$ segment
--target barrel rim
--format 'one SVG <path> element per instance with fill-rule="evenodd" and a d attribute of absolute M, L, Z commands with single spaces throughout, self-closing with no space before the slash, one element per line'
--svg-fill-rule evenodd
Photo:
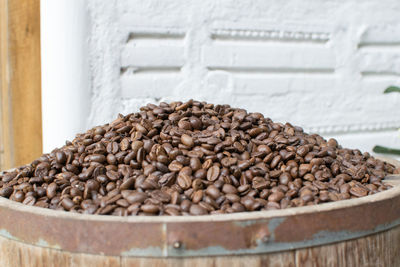
<path fill-rule="evenodd" d="M 289 208 L 280 210 L 259 211 L 228 214 L 189 216 L 134 216 L 124 217 L 108 215 L 97 215 L 81 214 L 29 206 L 4 198 L 0 197 L 0 236 L 35 246 L 72 252 L 125 257 L 153 257 L 157 258 L 174 257 L 234 255 L 256 254 L 283 251 L 333 243 L 374 234 L 400 225 L 400 176 L 391 176 L 384 180 L 394 187 L 369 196 L 302 207 Z"/>
<path fill-rule="evenodd" d="M 228 214 L 205 215 L 183 216 L 169 216 L 165 215 L 155 216 L 121 216 L 107 215 L 85 214 L 56 210 L 33 206 L 29 206 L 0 196 L 0 206 L 15 209 L 13 210 L 24 212 L 37 214 L 49 217 L 66 218 L 75 220 L 117 222 L 141 223 L 148 222 L 166 223 L 181 222 L 204 222 L 215 221 L 238 220 L 250 220 L 255 219 L 281 217 L 319 212 L 352 207 L 373 202 L 385 200 L 400 195 L 400 185 L 375 194 L 353 199 L 343 200 L 300 207 L 294 207 L 275 210 L 261 211 L 243 212 Z"/>

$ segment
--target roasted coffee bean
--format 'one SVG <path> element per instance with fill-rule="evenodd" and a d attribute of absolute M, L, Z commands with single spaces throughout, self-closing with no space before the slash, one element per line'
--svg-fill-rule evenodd
<path fill-rule="evenodd" d="M 191 208 L 191 202 L 189 200 L 185 199 L 181 202 L 180 206 L 182 211 L 189 212 L 190 206 Z"/>
<path fill-rule="evenodd" d="M 199 170 L 202 166 L 201 162 L 200 162 L 199 158 L 195 157 L 194 157 L 190 159 L 190 166 L 193 171 L 195 171 Z"/>
<path fill-rule="evenodd" d="M 240 203 L 238 202 L 236 202 L 232 204 L 232 210 L 235 212 L 243 212 L 245 211 L 245 207 Z"/>
<path fill-rule="evenodd" d="M 106 172 L 106 175 L 110 180 L 115 181 L 119 179 L 120 178 L 120 174 L 116 171 L 110 170 Z"/>
<path fill-rule="evenodd" d="M 18 202 L 23 202 L 24 198 L 25 200 L 25 196 L 24 192 L 20 191 L 15 191 L 17 192 L 14 192 L 13 196 L 12 194 L 10 198 L 15 201 Z"/>
<path fill-rule="evenodd" d="M 155 190 L 151 192 L 150 195 L 152 198 L 164 203 L 169 203 L 171 199 L 171 196 L 165 192 L 164 192 L 160 190 Z"/>
<path fill-rule="evenodd" d="M 214 165 L 215 166 L 210 167 L 207 172 L 207 180 L 212 182 L 218 179 L 220 172 L 220 168 L 218 166 Z"/>
<path fill-rule="evenodd" d="M 184 190 L 188 189 L 191 185 L 192 184 L 192 180 L 190 176 L 191 175 L 189 175 L 185 173 L 180 173 L 177 178 L 177 182 L 180 187 Z"/>
<path fill-rule="evenodd" d="M 181 136 L 181 140 L 182 144 L 183 144 L 188 147 L 190 148 L 193 147 L 194 143 L 193 138 L 190 136 L 186 134 L 184 134 Z"/>
<path fill-rule="evenodd" d="M 36 198 L 33 196 L 26 196 L 22 203 L 26 205 L 33 206 L 36 202 Z"/>
<path fill-rule="evenodd" d="M 218 198 L 221 194 L 220 190 L 214 185 L 209 185 L 211 186 L 208 186 L 205 192 L 207 195 L 211 196 L 214 200 Z"/>
<path fill-rule="evenodd" d="M 277 167 L 279 162 L 280 162 L 282 158 L 280 155 L 276 155 L 278 156 L 275 156 L 272 160 L 270 164 L 271 169 L 273 169 Z"/>
<path fill-rule="evenodd" d="M 166 186 L 170 186 L 174 184 L 176 179 L 176 177 L 175 173 L 166 173 L 160 178 L 158 182 L 161 187 Z"/>
<path fill-rule="evenodd" d="M 177 161 L 173 161 L 168 165 L 168 169 L 172 172 L 178 172 L 183 168 L 183 164 Z"/>
<path fill-rule="evenodd" d="M 190 214 L 195 215 L 204 215 L 208 213 L 207 209 L 203 208 L 202 206 L 197 204 L 194 204 L 190 206 Z"/>
<path fill-rule="evenodd" d="M 175 216 L 181 215 L 180 211 L 178 209 L 172 208 L 166 208 L 164 212 L 165 212 L 166 215 Z"/>
<path fill-rule="evenodd" d="M 61 202 L 61 205 L 65 208 L 63 209 L 70 210 L 73 208 L 74 204 L 72 200 L 68 198 L 64 198 Z"/>
<path fill-rule="evenodd" d="M 64 164 L 65 163 L 67 159 L 66 154 L 62 151 L 57 151 L 55 157 L 56 155 L 56 159 L 57 163 L 62 164 Z"/>
<path fill-rule="evenodd" d="M 135 181 L 136 180 L 132 177 L 127 179 L 120 185 L 119 189 L 120 187 L 120 190 L 125 190 L 129 189 L 134 186 Z"/>
<path fill-rule="evenodd" d="M 91 162 L 95 162 L 102 163 L 106 161 L 106 157 L 103 155 L 99 154 L 96 154 L 92 155 L 87 156 L 89 157 L 89 161 Z"/>
<path fill-rule="evenodd" d="M 227 194 L 225 195 L 226 199 L 232 203 L 237 202 L 241 201 L 240 200 L 240 197 L 238 195 L 229 193 L 230 194 Z"/>
<path fill-rule="evenodd" d="M 303 190 L 300 194 L 300 198 L 305 202 L 308 202 L 313 200 L 314 198 L 312 191 L 308 189 Z"/>
<path fill-rule="evenodd" d="M 207 174 L 207 170 L 206 170 L 202 168 L 202 169 L 197 170 L 194 174 L 194 178 L 198 179 L 202 179 L 206 178 Z"/>
<path fill-rule="evenodd" d="M 315 178 L 313 174 L 309 173 L 305 174 L 303 178 L 304 180 L 309 181 L 311 182 L 315 180 Z"/>
<path fill-rule="evenodd" d="M 292 179 L 291 175 L 287 172 L 283 172 L 279 177 L 279 180 L 280 184 L 287 185 L 288 185 L 288 184 Z"/>
<path fill-rule="evenodd" d="M 355 186 L 355 187 L 350 188 L 349 193 L 354 196 L 359 197 L 366 196 L 368 194 L 368 190 L 365 189 L 360 187 Z"/>
<path fill-rule="evenodd" d="M 48 185 L 46 190 L 46 194 L 49 199 L 52 199 L 56 194 L 57 185 L 56 183 L 52 183 Z"/>
<path fill-rule="evenodd" d="M 42 177 L 47 176 L 51 167 L 49 163 L 47 162 L 42 162 L 36 166 L 34 175 L 37 176 Z"/>
<path fill-rule="evenodd" d="M 252 181 L 252 187 L 253 189 L 262 190 L 264 189 L 270 184 L 269 181 L 268 181 L 262 177 L 254 177 Z"/>
<path fill-rule="evenodd" d="M 11 187 L 4 187 L 0 189 L 0 196 L 3 197 L 7 198 L 10 197 L 13 192 L 13 188 Z"/>
<path fill-rule="evenodd" d="M 284 194 L 280 191 L 276 191 L 278 192 L 273 193 L 268 197 L 268 201 L 277 202 L 279 202 L 284 196 Z"/>
<path fill-rule="evenodd" d="M 155 205 L 151 204 L 145 204 L 140 207 L 140 208 L 143 212 L 148 213 L 158 213 L 159 211 L 159 207 Z"/>
<path fill-rule="evenodd" d="M 383 184 L 384 177 L 395 172 L 394 166 L 373 158 L 367 153 L 343 148 L 333 139 L 325 140 L 319 135 L 305 133 L 300 127 L 273 122 L 259 113 L 252 113 L 225 105 L 217 105 L 191 100 L 187 102 L 162 103 L 158 106 L 152 104 L 142 107 L 140 112 L 125 116 L 121 115 L 111 123 L 93 128 L 85 133 L 77 135 L 75 139 L 64 146 L 40 157 L 29 164 L 13 171 L 0 174 L 0 196 L 29 205 L 81 213 L 124 216 L 131 215 L 192 215 L 215 214 L 287 208 L 360 197 L 386 190 L 391 187 Z"/>
<path fill-rule="evenodd" d="M 142 203 L 148 198 L 146 193 L 140 192 L 135 192 L 127 190 L 128 191 L 122 191 L 122 195 L 130 204 L 137 203 Z"/>
<path fill-rule="evenodd" d="M 116 154 L 119 150 L 119 146 L 117 142 L 112 142 L 108 143 L 108 144 L 106 148 L 107 153 Z"/>
<path fill-rule="evenodd" d="M 203 190 L 200 189 L 193 193 L 192 200 L 192 202 L 197 204 L 198 203 L 202 200 L 203 196 Z"/>
<path fill-rule="evenodd" d="M 230 184 L 224 184 L 222 188 L 222 192 L 226 194 L 236 194 L 238 191 L 236 187 Z"/>

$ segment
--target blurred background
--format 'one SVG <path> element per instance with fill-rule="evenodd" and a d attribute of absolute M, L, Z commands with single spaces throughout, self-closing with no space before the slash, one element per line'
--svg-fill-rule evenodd
<path fill-rule="evenodd" d="M 267 1 L 197 0 L 131 0 L 109 1 L 85 0 L 41 0 L 40 7 L 41 108 L 43 151 L 48 152 L 74 138 L 75 134 L 112 120 L 120 113 L 125 114 L 138 111 L 139 107 L 148 103 L 194 99 L 229 105 L 259 112 L 274 120 L 301 126 L 308 132 L 321 134 L 325 137 L 335 137 L 344 146 L 369 151 L 377 144 L 400 149 L 400 93 L 383 94 L 384 90 L 390 86 L 400 86 L 400 1 L 394 0 Z"/>

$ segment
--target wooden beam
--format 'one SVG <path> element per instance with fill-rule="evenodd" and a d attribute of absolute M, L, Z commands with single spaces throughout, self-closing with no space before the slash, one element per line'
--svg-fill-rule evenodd
<path fill-rule="evenodd" d="M 1 130 L 1 168 L 5 169 L 28 163 L 42 154 L 41 91 L 40 31 L 40 0 L 0 0 L 0 56 Z"/>

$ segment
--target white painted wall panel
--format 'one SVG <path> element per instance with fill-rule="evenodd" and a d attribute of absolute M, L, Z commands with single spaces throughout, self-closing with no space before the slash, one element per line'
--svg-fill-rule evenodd
<path fill-rule="evenodd" d="M 75 135 L 88 127 L 88 118 L 91 111 L 90 79 L 89 64 L 89 50 L 88 43 L 89 27 L 86 1 L 74 0 L 62 0 L 58 1 L 44 0 L 41 2 L 41 31 L 42 105 L 43 151 L 49 152 L 56 147 L 64 145 L 66 140 L 72 140 Z"/>
<path fill-rule="evenodd" d="M 204 64 L 210 68 L 225 68 L 235 70 L 255 70 L 259 69 L 263 70 L 276 72 L 295 71 L 303 70 L 307 71 L 332 71 L 335 65 L 335 61 L 333 53 L 327 48 L 323 47 L 289 45 L 285 44 L 277 45 L 268 45 L 252 44 L 248 45 L 240 43 L 231 45 L 221 45 L 205 46 L 203 50 Z"/>
<path fill-rule="evenodd" d="M 154 68 L 161 67 L 159 68 L 170 67 L 180 67 L 184 64 L 183 53 L 183 48 L 174 46 L 153 45 L 145 47 L 131 46 L 127 46 L 123 49 L 122 54 L 122 58 L 121 62 L 122 66 L 126 67 L 131 66 L 131 67 L 146 68 Z"/>
<path fill-rule="evenodd" d="M 135 74 L 127 73 L 126 75 L 122 75 L 121 80 L 121 94 L 123 98 L 132 99 L 148 98 L 149 97 L 153 99 L 165 97 L 169 95 L 171 91 L 175 89 L 181 79 L 181 75 L 177 74 L 163 73 L 157 73 L 154 76 L 154 72 L 151 71 L 147 73 L 141 73 Z M 142 90 L 132 90 L 132 88 L 142 88 Z"/>
<path fill-rule="evenodd" d="M 354 143 L 367 151 L 381 139 L 388 145 L 398 145 L 396 128 L 400 127 L 400 95 L 392 94 L 384 95 L 382 90 L 391 85 L 400 85 L 400 0 L 380 0 L 284 1 L 184 0 L 108 1 L 86 0 L 89 17 L 89 50 L 87 54 L 90 64 L 90 115 L 84 129 L 110 120 L 120 112 L 133 112 L 148 102 L 158 102 L 166 100 L 186 100 L 192 98 L 218 103 L 225 103 L 261 112 L 275 120 L 292 122 L 302 126 L 308 131 L 337 136 L 347 144 Z"/>

